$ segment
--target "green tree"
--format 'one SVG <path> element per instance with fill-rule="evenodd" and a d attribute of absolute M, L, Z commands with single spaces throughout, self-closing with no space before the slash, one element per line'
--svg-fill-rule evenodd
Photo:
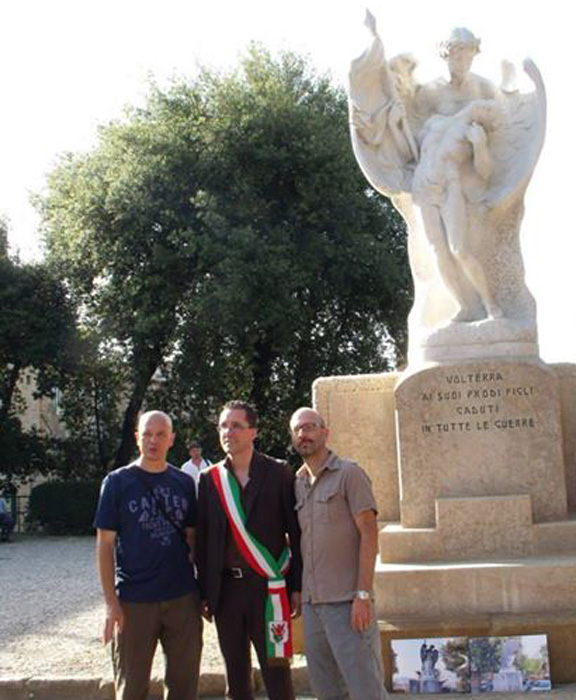
<path fill-rule="evenodd" d="M 8 224 L 6 220 L 0 217 L 0 260 L 3 260 L 9 257 L 8 228 Z"/>
<path fill-rule="evenodd" d="M 132 457 L 136 419 L 151 380 L 163 359 L 171 352 L 182 306 L 193 283 L 197 260 L 198 235 L 195 208 L 192 201 L 197 189 L 198 154 L 202 152 L 198 132 L 202 117 L 199 101 L 193 96 L 181 106 L 177 97 L 169 101 L 158 89 L 153 89 L 145 109 L 132 111 L 126 120 L 101 128 L 98 146 L 91 153 L 66 156 L 50 176 L 48 196 L 39 202 L 46 238 L 49 262 L 67 282 L 82 311 L 83 319 L 114 353 L 123 355 L 127 400 L 114 461 L 116 465 L 125 463 Z"/>
<path fill-rule="evenodd" d="M 64 287 L 59 280 L 55 279 L 44 264 L 21 264 L 9 256 L 6 245 L 0 245 L 0 438 L 3 448 L 0 454 L 0 472 L 6 481 L 31 476 L 33 471 L 47 471 L 51 465 L 50 440 L 43 440 L 36 432 L 23 433 L 20 416 L 25 407 L 19 384 L 25 370 L 32 373 L 37 387 L 36 396 L 49 395 L 61 382 L 63 377 L 73 366 L 75 355 L 75 323 L 74 312 Z M 4 223 L 0 228 L 5 232 Z"/>
<path fill-rule="evenodd" d="M 208 72 L 163 91 L 153 87 L 145 108 L 131 111 L 123 121 L 101 128 L 98 145 L 88 154 L 66 156 L 50 177 L 48 194 L 41 203 L 49 259 L 69 285 L 84 315 L 112 350 L 122 355 L 128 398 L 115 464 L 125 463 L 131 456 L 136 415 L 145 401 L 179 414 L 184 427 L 214 442 L 210 421 L 221 402 L 235 395 L 253 400 L 267 419 L 263 439 L 277 449 L 285 444 L 285 416 L 296 405 L 308 400 L 311 382 L 319 375 L 386 370 L 394 347 L 401 357 L 404 348 L 406 316 L 410 300 L 404 226 L 390 204 L 367 187 L 350 150 L 345 95 L 308 68 L 302 58 L 286 53 L 276 59 L 260 48 L 250 51 L 237 71 L 224 76 Z"/>
<path fill-rule="evenodd" d="M 123 404 L 125 400 L 125 367 L 121 357 L 87 329 L 83 331 L 80 344 L 78 361 L 74 372 L 67 376 L 61 387 L 60 415 L 66 428 L 67 437 L 59 442 L 57 466 L 53 471 L 63 480 L 80 479 L 100 479 L 106 474 L 113 459 L 119 440 Z"/>
<path fill-rule="evenodd" d="M 287 415 L 299 404 L 308 403 L 312 381 L 320 375 L 383 371 L 390 368 L 390 349 L 394 347 L 401 357 L 405 346 L 405 321 L 411 299 L 403 224 L 389 203 L 368 189 L 351 152 L 347 121 L 347 106 L 344 94 L 332 87 L 328 79 L 309 73 L 303 59 L 288 53 L 275 61 L 262 49 L 253 49 L 236 73 L 223 77 L 203 76 L 211 133 L 204 153 L 210 165 L 196 201 L 200 217 L 210 231 L 209 247 L 202 249 L 208 273 L 199 280 L 199 303 L 189 310 L 164 391 L 171 392 L 170 404 L 181 407 L 197 424 L 199 407 L 204 418 L 202 433 L 208 433 L 207 418 L 214 418 L 219 405 L 230 396 L 240 395 L 253 401 L 265 417 L 262 439 L 268 450 L 285 451 Z M 189 359 L 202 356 L 211 362 L 208 377 L 205 368 Z"/>

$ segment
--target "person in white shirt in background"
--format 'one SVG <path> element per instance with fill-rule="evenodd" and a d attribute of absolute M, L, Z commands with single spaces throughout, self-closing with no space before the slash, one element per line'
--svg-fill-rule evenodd
<path fill-rule="evenodd" d="M 202 457 L 202 448 L 197 440 L 189 443 L 189 451 L 190 459 L 188 460 L 182 465 L 181 470 L 193 478 L 196 486 L 196 492 L 198 492 L 198 487 L 200 472 L 212 465 L 211 461 Z"/>

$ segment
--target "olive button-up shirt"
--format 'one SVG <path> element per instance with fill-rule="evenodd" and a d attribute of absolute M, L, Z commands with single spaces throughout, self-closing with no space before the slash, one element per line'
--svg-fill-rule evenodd
<path fill-rule="evenodd" d="M 355 519 L 362 511 L 371 510 L 378 512 L 369 477 L 358 464 L 341 458 L 330 452 L 326 462 L 313 480 L 307 467 L 303 465 L 297 473 L 295 482 L 296 506 L 301 532 L 301 547 L 303 562 L 302 600 L 313 604 L 348 601 L 355 598 L 358 574 L 360 535 Z"/>

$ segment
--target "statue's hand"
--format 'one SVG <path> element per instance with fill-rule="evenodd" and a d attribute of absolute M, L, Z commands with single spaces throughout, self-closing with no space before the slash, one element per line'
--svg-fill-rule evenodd
<path fill-rule="evenodd" d="M 406 111 L 404 106 L 402 102 L 398 101 L 394 101 L 389 114 L 389 118 L 391 122 L 396 124 L 406 118 Z"/>
<path fill-rule="evenodd" d="M 466 132 L 466 137 L 468 141 L 474 145 L 480 145 L 486 143 L 486 134 L 484 130 L 481 125 L 473 121 L 468 128 Z"/>
<path fill-rule="evenodd" d="M 372 35 L 377 36 L 377 28 L 376 19 L 374 15 L 370 11 L 367 7 L 366 10 L 365 19 L 364 23 L 367 28 L 371 33 Z"/>
<path fill-rule="evenodd" d="M 516 84 L 516 70 L 514 64 L 506 59 L 501 62 L 501 70 L 502 76 L 501 85 L 501 89 L 504 93 L 511 94 L 518 91 Z"/>

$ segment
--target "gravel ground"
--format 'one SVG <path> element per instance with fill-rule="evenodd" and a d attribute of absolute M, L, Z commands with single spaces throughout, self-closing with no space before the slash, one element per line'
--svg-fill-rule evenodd
<path fill-rule="evenodd" d="M 2 603 L 0 607 L 0 678 L 41 676 L 45 677 L 84 676 L 109 679 L 111 675 L 109 649 L 103 647 L 100 638 L 103 620 L 103 607 L 95 565 L 94 539 L 89 537 L 54 537 L 48 538 L 16 536 L 11 543 L 0 544 L 0 588 Z M 205 673 L 223 673 L 223 667 L 218 650 L 214 624 L 204 623 L 204 644 L 201 671 Z M 155 657 L 154 676 L 162 676 L 161 652 Z"/>

